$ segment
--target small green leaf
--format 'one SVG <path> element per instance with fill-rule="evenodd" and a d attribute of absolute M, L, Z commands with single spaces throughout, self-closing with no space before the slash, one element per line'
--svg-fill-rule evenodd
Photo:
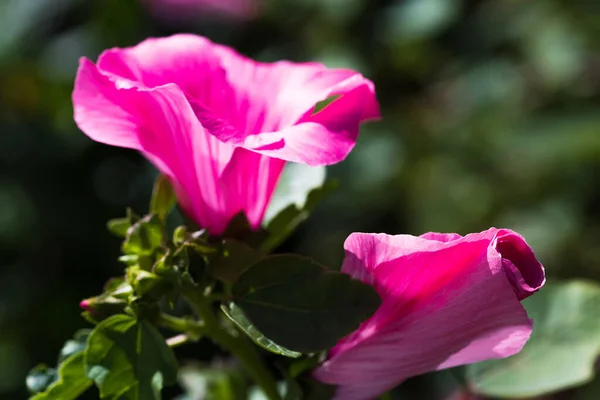
<path fill-rule="evenodd" d="M 114 277 L 109 279 L 105 284 L 103 289 L 105 293 L 110 293 L 115 296 L 119 293 L 123 293 L 125 291 L 130 293 L 132 289 L 123 276 L 118 277 Z"/>
<path fill-rule="evenodd" d="M 279 355 L 294 358 L 300 357 L 302 354 L 298 352 L 287 349 L 277 344 L 266 337 L 247 319 L 242 310 L 233 303 L 229 303 L 228 305 L 222 305 L 221 307 L 226 316 L 238 326 L 246 335 L 252 339 L 252 341 L 264 349 Z"/>
<path fill-rule="evenodd" d="M 126 213 L 126 217 L 122 218 L 112 219 L 107 222 L 107 226 L 108 230 L 116 236 L 121 238 L 125 238 L 127 234 L 128 229 L 138 221 L 140 220 L 140 217 L 135 214 L 130 208 L 127 208 Z"/>
<path fill-rule="evenodd" d="M 76 399 L 92 385 L 92 381 L 86 376 L 84 362 L 84 353 L 80 351 L 68 358 L 61 364 L 58 373 L 58 379 L 49 386 L 45 392 L 36 394 L 31 400 L 53 400 L 57 399 L 64 400 L 72 400 Z"/>
<path fill-rule="evenodd" d="M 523 303 L 534 323 L 534 329 L 530 339 L 521 352 L 514 356 L 500 360 L 492 360 L 467 366 L 467 376 L 476 392 L 490 396 L 507 398 L 534 397 L 585 383 L 593 378 L 595 362 L 600 352 L 600 286 L 594 283 L 579 281 L 574 281 L 567 283 L 547 284 L 539 293 L 527 299 Z"/>
<path fill-rule="evenodd" d="M 87 376 L 95 382 L 99 389 L 101 398 L 123 398 L 129 400 L 142 400 L 161 399 L 160 391 L 164 385 L 174 384 L 176 381 L 178 365 L 172 351 L 167 345 L 164 338 L 152 325 L 145 321 L 140 322 L 130 316 L 122 315 L 115 315 L 100 323 L 89 336 L 85 362 Z"/>
<path fill-rule="evenodd" d="M 176 227 L 173 232 L 172 241 L 175 246 L 179 246 L 183 244 L 187 240 L 189 233 L 188 235 L 187 227 L 182 225 Z"/>
<path fill-rule="evenodd" d="M 208 243 L 209 236 L 206 230 L 202 230 L 191 232 L 189 232 L 185 226 L 179 226 L 174 231 L 172 241 L 180 249 L 183 247 L 187 247 L 191 248 L 201 255 L 207 255 L 215 253 L 217 250 L 216 246 L 212 243 Z"/>
<path fill-rule="evenodd" d="M 339 339 L 356 330 L 362 322 L 368 318 L 377 310 L 381 301 L 376 291 L 372 287 L 341 273 L 329 270 L 308 258 L 295 255 L 277 255 L 264 258 L 247 268 L 240 276 L 234 285 L 232 291 L 235 304 L 241 308 L 251 323 L 267 337 L 274 342 L 291 350 L 306 353 L 313 353 L 333 347 Z"/>
<path fill-rule="evenodd" d="M 326 172 L 325 167 L 312 167 L 300 164 L 288 163 L 285 168 L 275 193 L 269 204 L 263 223 L 269 235 L 261 244 L 261 250 L 269 252 L 284 241 L 310 214 L 315 208 L 321 199 L 337 188 L 337 182 L 333 181 L 325 182 Z"/>
<path fill-rule="evenodd" d="M 44 364 L 40 364 L 32 369 L 28 374 L 26 380 L 26 386 L 30 393 L 34 394 L 42 392 L 46 390 L 52 383 L 56 378 L 56 371 L 54 368 L 50 368 Z"/>
<path fill-rule="evenodd" d="M 325 183 L 326 173 L 325 167 L 313 167 L 302 164 L 294 163 L 288 163 L 285 167 L 277 186 L 276 190 L 271 199 L 263 220 L 264 225 L 268 227 L 270 223 L 278 214 L 289 206 L 294 205 L 299 209 L 304 208 L 308 195 L 311 191 L 320 187 Z"/>
<path fill-rule="evenodd" d="M 247 267 L 260 259 L 261 254 L 244 243 L 233 239 L 224 239 L 217 254 L 211 258 L 208 267 L 208 272 L 214 277 L 222 281 L 229 283 L 233 283 L 238 277 Z"/>
<path fill-rule="evenodd" d="M 158 215 L 163 221 L 175 205 L 177 200 L 172 186 L 168 178 L 163 175 L 159 175 L 155 181 L 150 206 L 150 213 Z"/>
<path fill-rule="evenodd" d="M 340 95 L 332 95 L 321 101 L 316 104 L 313 111 L 313 115 L 319 112 L 328 106 L 340 97 L 342 96 Z"/>
<path fill-rule="evenodd" d="M 88 329 L 81 329 L 75 333 L 74 338 L 65 342 L 60 352 L 58 360 L 59 364 L 63 363 L 65 360 L 78 353 L 82 352 L 85 348 L 87 344 L 87 339 L 92 330 Z"/>
<path fill-rule="evenodd" d="M 121 238 L 125 238 L 128 230 L 131 225 L 128 218 L 118 218 L 116 219 L 112 219 L 107 222 L 107 228 L 110 232 L 116 236 Z"/>
<path fill-rule="evenodd" d="M 143 218 L 137 222 L 128 229 L 125 241 L 123 242 L 122 249 L 123 253 L 130 255 L 140 255 L 149 256 L 157 249 L 161 247 L 163 240 L 163 227 L 159 217 L 155 215 L 150 215 Z"/>
<path fill-rule="evenodd" d="M 50 369 L 44 366 L 38 366 L 31 372 L 27 379 L 27 384 L 32 393 L 38 393 L 30 399 L 32 400 L 52 400 L 56 399 L 67 400 L 74 400 L 91 386 L 92 382 L 86 377 L 83 361 L 84 350 L 86 346 L 86 341 L 88 336 L 91 331 L 87 329 L 83 329 L 76 332 L 73 339 L 66 341 L 59 355 L 58 365 L 57 369 Z"/>

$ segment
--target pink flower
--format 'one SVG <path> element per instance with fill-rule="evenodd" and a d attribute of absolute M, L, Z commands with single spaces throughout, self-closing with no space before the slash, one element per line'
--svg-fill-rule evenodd
<path fill-rule="evenodd" d="M 330 352 L 327 360 L 315 372 L 315 377 L 324 382 L 339 386 L 335 398 L 347 400 L 372 399 L 397 385 L 405 379 L 415 375 L 492 358 L 503 358 L 519 352 L 531 335 L 532 325 L 520 301 L 538 290 L 545 282 L 544 270 L 523 238 L 513 231 L 493 229 L 462 237 L 457 234 L 428 233 L 420 236 L 354 233 L 349 236 L 345 243 L 346 256 L 341 270 L 374 286 L 382 298 L 380 309 L 355 332 L 342 340 Z"/>
<path fill-rule="evenodd" d="M 315 166 L 332 164 L 343 160 L 354 147 L 362 121 L 380 117 L 373 83 L 354 71 L 343 69 L 329 69 L 318 63 L 294 63 L 286 61 L 263 63 L 251 60 L 226 47 L 212 43 L 205 38 L 192 35 L 176 35 L 167 38 L 149 39 L 134 47 L 104 51 L 96 64 L 81 58 L 73 92 L 74 118 L 80 129 L 92 139 L 106 144 L 138 150 L 172 181 L 182 207 L 190 217 L 213 234 L 221 234 L 233 216 L 243 210 L 253 228 L 259 227 L 286 160 Z M 319 112 L 314 112 L 315 105 L 331 96 L 340 96 Z"/>

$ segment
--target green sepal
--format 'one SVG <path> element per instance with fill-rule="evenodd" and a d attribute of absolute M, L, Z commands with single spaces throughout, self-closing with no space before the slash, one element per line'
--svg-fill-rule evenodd
<path fill-rule="evenodd" d="M 148 215 L 137 222 L 128 229 L 127 234 L 122 246 L 123 253 L 128 255 L 151 256 L 155 250 L 161 247 L 164 239 L 163 232 L 164 228 L 160 218 L 156 215 Z"/>
<path fill-rule="evenodd" d="M 150 205 L 150 213 L 157 215 L 160 219 L 165 220 L 167 216 L 176 204 L 177 200 L 171 183 L 167 177 L 163 175 L 159 175 L 156 179 L 154 185 Z"/>

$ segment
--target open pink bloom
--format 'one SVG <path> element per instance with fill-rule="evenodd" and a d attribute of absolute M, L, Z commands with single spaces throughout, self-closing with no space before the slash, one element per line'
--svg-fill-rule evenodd
<path fill-rule="evenodd" d="M 233 216 L 243 210 L 254 229 L 259 226 L 286 160 L 315 166 L 332 164 L 343 160 L 355 145 L 361 121 L 380 117 L 373 83 L 354 71 L 343 69 L 329 69 L 318 63 L 294 63 L 286 61 L 263 63 L 246 58 L 227 47 L 215 44 L 202 37 L 184 34 L 165 38 L 149 39 L 134 47 L 108 50 L 101 54 L 96 65 L 83 57 L 80 62 L 73 93 L 74 117 L 81 130 L 94 140 L 111 145 L 135 149 L 143 153 L 156 167 L 172 181 L 182 208 L 200 225 L 214 234 L 222 233 Z M 315 105 L 331 96 L 340 96 L 319 112 L 314 113 Z"/>
<path fill-rule="evenodd" d="M 503 358 L 519 352 L 531 334 L 532 324 L 520 302 L 540 288 L 545 282 L 544 270 L 523 238 L 514 231 L 492 228 L 486 231 L 461 237 L 457 234 L 428 233 L 421 236 L 354 233 L 345 242 L 346 256 L 341 270 L 375 287 L 382 298 L 382 304 L 377 312 L 355 332 L 342 340 L 330 351 L 328 360 L 315 371 L 315 378 L 330 384 L 339 385 L 336 398 L 347 400 L 372 399 L 397 385 L 408 377 L 432 371 L 493 358 Z"/>

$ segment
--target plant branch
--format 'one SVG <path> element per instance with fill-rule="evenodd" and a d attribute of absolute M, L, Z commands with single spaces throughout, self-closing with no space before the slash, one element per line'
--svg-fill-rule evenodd
<path fill-rule="evenodd" d="M 269 400 L 280 400 L 281 398 L 277 390 L 276 382 L 268 369 L 266 368 L 252 344 L 244 337 L 239 335 L 235 336 L 222 326 L 220 322 L 215 315 L 210 304 L 204 296 L 201 290 L 192 283 L 185 283 L 182 289 L 184 295 L 197 313 L 202 318 L 204 325 L 205 334 L 224 348 L 232 352 L 240 361 L 246 370 L 263 390 Z"/>
<path fill-rule="evenodd" d="M 178 347 L 185 344 L 196 341 L 197 339 L 191 337 L 187 334 L 184 333 L 177 335 L 167 339 L 166 341 L 168 346 L 172 348 Z"/>
<path fill-rule="evenodd" d="M 181 332 L 185 334 L 190 337 L 190 340 L 198 340 L 201 336 L 205 335 L 205 327 L 204 323 L 195 321 L 191 319 L 187 318 L 181 318 L 175 317 L 161 312 L 157 320 L 158 324 L 163 327 L 171 330 L 175 332 Z"/>

